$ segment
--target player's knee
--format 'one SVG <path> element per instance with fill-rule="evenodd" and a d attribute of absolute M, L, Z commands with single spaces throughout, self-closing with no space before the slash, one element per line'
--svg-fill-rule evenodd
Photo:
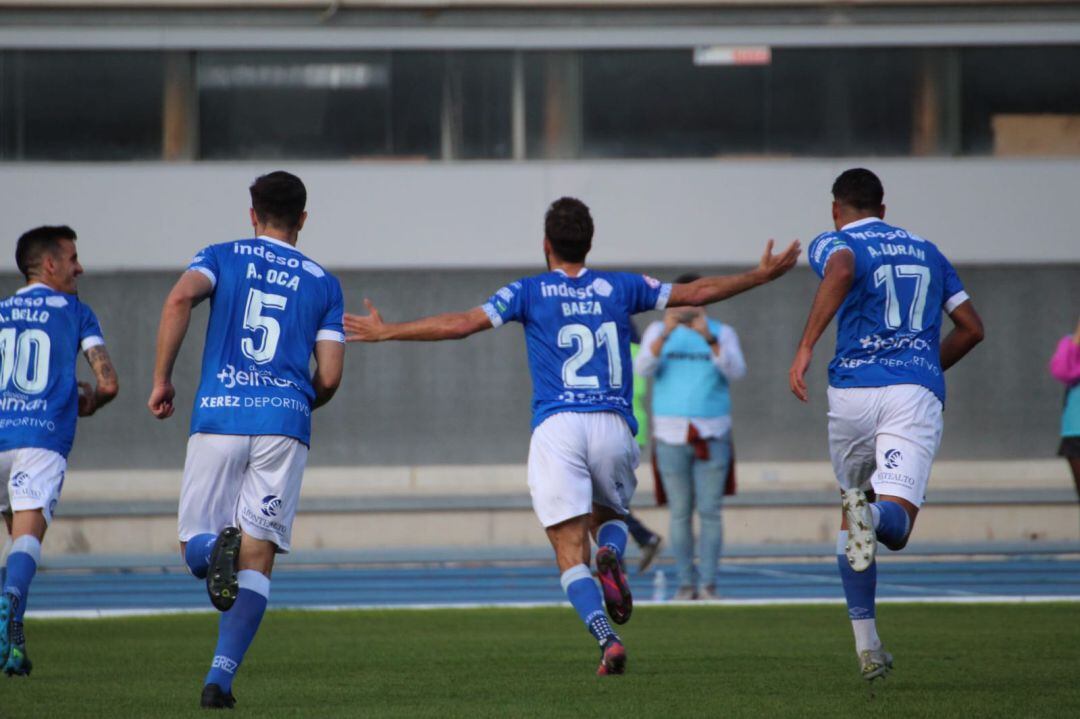
<path fill-rule="evenodd" d="M 889 541 L 882 539 L 878 540 L 891 551 L 899 551 L 903 549 L 907 546 L 910 537 L 910 533 L 909 533 L 900 538 Z"/>

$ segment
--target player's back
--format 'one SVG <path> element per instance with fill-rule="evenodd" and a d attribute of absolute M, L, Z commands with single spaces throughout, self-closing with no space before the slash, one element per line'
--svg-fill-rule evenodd
<path fill-rule="evenodd" d="M 72 447 L 78 410 L 78 391 L 75 366 L 80 349 L 85 350 L 102 343 L 100 327 L 94 313 L 74 295 L 58 292 L 42 284 L 35 284 L 21 289 L 14 295 L 0 300 L 0 451 L 29 447 L 46 448 L 66 456 Z"/>
<path fill-rule="evenodd" d="M 945 388 L 940 362 L 940 339 L 942 310 L 950 311 L 967 299 L 955 270 L 934 244 L 914 234 L 876 218 L 868 218 L 848 225 L 839 231 L 825 233 L 814 240 L 809 250 L 812 265 L 821 274 L 828 259 L 838 249 L 849 248 L 855 257 L 855 273 L 852 286 L 839 312 L 836 355 L 830 365 L 830 385 L 837 387 L 873 387 L 900 384 L 915 384 L 927 387 L 944 402 Z"/>
<path fill-rule="evenodd" d="M 630 350 L 631 316 L 638 312 L 663 308 L 671 286 L 641 275 L 585 269 L 577 276 L 571 277 L 559 270 L 525 278 L 499 290 L 484 307 L 495 326 L 514 319 L 524 325 L 530 370 L 533 384 L 533 427 L 537 426 L 550 415 L 565 411 L 617 411 L 625 417 L 632 430 L 637 431 L 632 409 L 633 374 Z"/>
<path fill-rule="evenodd" d="M 205 273 L 214 283 L 200 382 L 190 431 L 223 434 L 261 435 L 266 434 L 291 436 L 309 444 L 311 404 L 315 396 L 310 377 L 310 358 L 319 339 L 342 340 L 343 298 L 338 280 L 291 245 L 271 238 L 262 237 L 209 246 L 199 254 L 188 268 Z"/>

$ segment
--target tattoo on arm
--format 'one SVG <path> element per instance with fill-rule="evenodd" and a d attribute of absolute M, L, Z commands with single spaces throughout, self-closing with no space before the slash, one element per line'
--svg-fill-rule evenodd
<path fill-rule="evenodd" d="M 109 401 L 116 395 L 118 388 L 117 374 L 107 350 L 104 345 L 98 345 L 87 350 L 86 356 L 94 374 L 97 383 L 96 394 L 97 405 L 99 406 Z"/>

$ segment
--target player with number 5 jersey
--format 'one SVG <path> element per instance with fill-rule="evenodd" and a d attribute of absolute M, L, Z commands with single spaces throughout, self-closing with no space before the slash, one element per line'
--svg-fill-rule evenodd
<path fill-rule="evenodd" d="M 861 676 L 868 681 L 886 675 L 892 668 L 892 656 L 883 648 L 875 624 L 876 542 L 896 551 L 906 546 L 925 494 L 934 457 L 940 444 L 945 393 L 944 371 L 960 360 L 983 338 L 982 324 L 953 266 L 934 244 L 909 231 L 886 222 L 881 181 L 869 170 L 858 168 L 843 172 L 832 185 L 834 230 L 820 235 L 809 246 L 810 264 L 821 279 L 789 376 L 790 387 L 799 400 L 808 401 L 805 378 L 814 346 L 834 316 L 838 314 L 836 353 L 829 366 L 829 447 L 834 471 L 841 491 L 842 516 L 837 545 L 837 559 L 854 633 Z M 942 341 L 941 332 L 942 313 L 948 314 L 955 326 Z"/>
<path fill-rule="evenodd" d="M 180 550 L 193 576 L 205 580 L 211 603 L 222 612 L 217 649 L 203 687 L 201 706 L 209 708 L 233 707 L 232 680 L 258 627 L 267 603 L 275 554 L 288 552 L 310 440 L 312 411 L 330 400 L 340 382 L 344 352 L 342 292 L 338 280 L 295 248 L 306 217 L 306 190 L 299 178 L 283 171 L 258 177 L 250 189 L 252 204 L 250 218 L 257 237 L 211 245 L 199 251 L 164 303 L 159 331 L 154 386 L 148 405 L 153 414 L 162 420 L 173 414 L 172 370 L 195 305 L 209 297 L 211 304 L 199 386 L 196 392 L 179 506 Z M 309 364 L 314 355 L 314 375 Z"/>
<path fill-rule="evenodd" d="M 552 204 L 545 215 L 543 247 L 549 271 L 509 283 L 471 311 L 442 314 L 406 323 L 386 323 L 368 300 L 369 316 L 345 315 L 347 341 L 422 340 L 458 339 L 514 321 L 523 324 L 533 388 L 532 431 L 528 462 L 528 480 L 534 509 L 552 544 L 567 597 L 601 648 L 600 675 L 624 673 L 627 651 L 607 619 L 621 625 L 631 617 L 632 597 L 621 560 L 628 540 L 625 519 L 636 484 L 634 472 L 638 462 L 637 424 L 632 411 L 633 379 L 630 351 L 631 315 L 668 306 L 702 305 L 722 300 L 781 276 L 797 262 L 798 242 L 776 256 L 770 242 L 758 268 L 735 276 L 704 278 L 688 284 L 665 284 L 645 275 L 591 270 L 583 264 L 592 244 L 593 222 L 587 206 L 575 198 L 561 198 Z M 588 564 L 594 560 L 601 587 L 596 585 Z M 593 559 L 590 534 L 599 546 Z"/>
<path fill-rule="evenodd" d="M 0 671 L 8 675 L 29 675 L 33 667 L 26 650 L 23 619 L 28 603 L 30 585 L 41 559 L 41 543 L 59 502 L 78 417 L 88 417 L 118 394 L 117 379 L 95 313 L 77 296 L 77 279 L 83 271 L 75 248 L 76 233 L 68 226 L 42 226 L 24 233 L 17 242 L 16 263 L 28 282 L 12 296 L 0 300 L 0 511 L 13 542 L 0 583 Z M 80 351 L 85 354 L 95 375 L 96 387 L 76 380 L 76 364 Z"/>

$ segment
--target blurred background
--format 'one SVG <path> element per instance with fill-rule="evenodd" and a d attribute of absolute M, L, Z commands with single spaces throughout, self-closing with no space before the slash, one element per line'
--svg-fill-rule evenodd
<path fill-rule="evenodd" d="M 176 500 L 207 312 L 198 310 L 177 368 L 178 412 L 162 423 L 146 412 L 158 315 L 166 292 L 200 246 L 249 236 L 247 184 L 276 168 L 297 173 L 308 185 L 310 217 L 299 247 L 339 276 L 352 311 L 368 296 L 390 320 L 474 307 L 509 280 L 541 270 L 542 212 L 559 195 L 578 196 L 591 206 L 597 227 L 591 264 L 646 272 L 668 280 L 684 271 L 732 272 L 756 263 L 767 238 L 808 240 L 830 228 L 830 183 L 845 168 L 867 165 L 884 180 L 889 220 L 933 240 L 953 260 L 986 324 L 987 340 L 950 374 L 944 441 L 912 548 L 915 553 L 999 554 L 1080 552 L 1080 516 L 1067 465 L 1055 455 L 1063 391 L 1045 369 L 1057 339 L 1074 331 L 1080 310 L 1080 242 L 1074 218 L 1080 178 L 1080 3 L 771 0 L 571 2 L 424 1 L 0 0 L 0 292 L 21 285 L 12 260 L 18 234 L 41 223 L 73 225 L 85 268 L 79 294 L 98 312 L 121 379 L 121 396 L 101 414 L 81 423 L 57 520 L 46 539 L 46 566 L 174 564 Z M 521 327 L 513 326 L 456 343 L 349 346 L 344 387 L 317 415 L 292 561 L 349 562 L 534 560 L 548 557 L 547 541 L 530 509 L 525 481 L 530 389 Z M 813 401 L 805 406 L 789 395 L 786 374 L 817 280 L 804 262 L 782 281 L 713 308 L 740 336 L 750 373 L 731 390 L 740 492 L 725 505 L 726 552 L 733 557 L 829 557 L 838 515 L 826 441 L 824 392 L 832 329 L 811 370 Z M 655 508 L 647 462 L 635 504 L 648 524 L 665 534 L 667 511 Z"/>

